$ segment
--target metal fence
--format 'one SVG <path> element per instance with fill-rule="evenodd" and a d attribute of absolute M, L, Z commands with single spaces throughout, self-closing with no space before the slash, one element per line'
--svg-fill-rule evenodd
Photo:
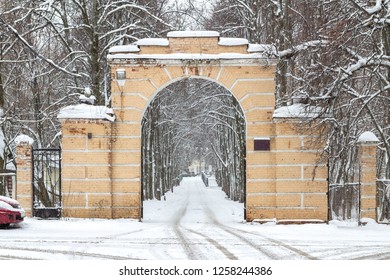
<path fill-rule="evenodd" d="M 44 218 L 59 218 L 61 214 L 62 199 L 61 194 L 61 149 L 32 149 L 32 161 L 33 165 L 32 170 L 33 204 L 33 216 Z"/>
<path fill-rule="evenodd" d="M 206 187 L 210 186 L 209 185 L 208 179 L 207 175 L 203 172 L 201 174 L 202 180 Z"/>
<path fill-rule="evenodd" d="M 340 220 L 359 221 L 360 211 L 360 182 L 355 183 L 339 184 L 333 184 L 329 185 L 329 220 Z"/>
<path fill-rule="evenodd" d="M 377 180 L 377 190 L 378 196 L 377 194 L 378 216 L 378 222 L 386 222 L 386 223 L 390 222 L 390 180 L 388 179 L 380 179 L 382 180 Z"/>

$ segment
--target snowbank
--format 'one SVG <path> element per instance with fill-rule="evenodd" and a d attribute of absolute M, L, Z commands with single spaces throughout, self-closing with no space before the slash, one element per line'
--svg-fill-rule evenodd
<path fill-rule="evenodd" d="M 103 119 L 108 120 L 113 122 L 115 119 L 114 113 L 112 109 L 104 106 L 95 106 L 87 104 L 80 104 L 76 105 L 70 106 L 61 109 L 57 117 L 59 119 Z"/>

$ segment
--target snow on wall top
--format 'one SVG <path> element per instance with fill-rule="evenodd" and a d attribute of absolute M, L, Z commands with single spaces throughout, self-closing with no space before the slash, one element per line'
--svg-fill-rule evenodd
<path fill-rule="evenodd" d="M 108 59 L 151 59 L 174 60 L 210 60 L 227 59 L 225 60 L 234 59 L 255 59 L 264 58 L 264 56 L 260 53 L 245 54 L 233 53 L 208 54 L 181 53 L 165 54 L 146 54 L 142 55 L 129 53 L 127 54 L 116 54 L 114 53 L 107 56 Z"/>
<path fill-rule="evenodd" d="M 222 46 L 233 46 L 248 45 L 249 43 L 247 39 L 241 38 L 225 38 L 221 37 L 218 44 Z"/>
<path fill-rule="evenodd" d="M 300 104 L 295 104 L 278 108 L 274 111 L 273 116 L 273 118 L 311 118 L 316 117 L 320 114 L 322 109 L 319 107 L 311 106 L 304 104 L 298 103 Z"/>
<path fill-rule="evenodd" d="M 158 46 L 169 47 L 170 43 L 168 38 L 213 38 L 218 37 L 218 46 L 242 46 L 246 45 L 248 53 L 267 53 L 272 55 L 277 53 L 275 48 L 273 45 L 265 44 L 250 44 L 248 40 L 244 38 L 236 38 L 220 37 L 220 33 L 215 31 L 173 31 L 167 33 L 167 38 L 146 38 L 140 39 L 134 43 L 130 45 L 114 46 L 109 49 L 109 58 L 123 58 L 125 59 L 129 57 L 112 57 L 112 55 L 117 55 L 133 53 L 137 53 L 141 51 L 140 47 L 145 46 Z M 218 60 L 218 58 L 212 57 Z"/>
<path fill-rule="evenodd" d="M 103 119 L 108 120 L 112 122 L 115 120 L 115 117 L 112 109 L 104 106 L 95 106 L 87 104 L 79 104 L 75 105 L 64 107 L 66 108 L 61 109 L 57 117 L 59 119 Z"/>
<path fill-rule="evenodd" d="M 32 145 L 34 142 L 34 140 L 30 137 L 26 135 L 22 134 L 18 136 L 15 139 L 15 143 L 17 146 L 25 144 Z"/>
<path fill-rule="evenodd" d="M 248 40 L 244 38 L 236 38 L 220 37 L 219 32 L 213 31 L 172 31 L 167 34 L 167 38 L 146 38 L 140 39 L 133 44 L 122 46 L 114 46 L 109 49 L 108 59 L 162 59 L 166 60 L 173 59 L 171 60 L 190 59 L 217 59 L 243 59 L 264 58 L 264 53 L 266 53 L 267 57 L 277 53 L 274 46 L 263 44 L 250 44 Z M 226 47 L 241 46 L 247 46 L 247 54 L 229 52 L 216 54 L 203 54 L 186 53 L 142 54 L 137 54 L 142 50 L 142 46 L 158 46 L 169 47 L 170 43 L 169 38 L 197 38 L 218 38 L 218 45 Z"/>
<path fill-rule="evenodd" d="M 379 142 L 379 140 L 374 133 L 370 132 L 371 131 L 367 131 L 363 133 L 359 136 L 358 141 L 358 143 L 371 142 Z"/>
<path fill-rule="evenodd" d="M 109 53 L 127 53 L 140 52 L 140 50 L 138 46 L 136 45 L 123 45 L 121 46 L 114 46 L 109 49 Z"/>
<path fill-rule="evenodd" d="M 268 44 L 249 44 L 248 48 L 248 52 L 250 53 L 257 52 L 266 52 L 271 54 L 275 54 L 276 53 L 276 49 L 275 46 Z"/>
<path fill-rule="evenodd" d="M 136 42 L 136 45 L 141 46 L 169 46 L 169 42 L 167 39 L 163 38 L 143 38 L 145 39 L 141 39 Z"/>
<path fill-rule="evenodd" d="M 180 38 L 199 37 L 218 37 L 220 36 L 219 32 L 213 31 L 171 31 L 173 32 L 168 32 L 167 37 L 170 38 Z"/>

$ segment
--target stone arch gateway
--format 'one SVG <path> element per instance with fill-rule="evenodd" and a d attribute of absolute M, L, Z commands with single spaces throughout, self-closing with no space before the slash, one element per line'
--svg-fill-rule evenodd
<path fill-rule="evenodd" d="M 319 162 L 318 149 L 309 145 L 315 135 L 298 133 L 294 128 L 295 117 L 283 113 L 283 108 L 275 110 L 275 70 L 276 60 L 264 55 L 264 46 L 249 44 L 247 40 L 235 38 L 223 38 L 216 32 L 206 31 L 194 32 L 169 32 L 167 38 L 151 39 L 142 39 L 132 45 L 111 47 L 108 56 L 108 61 L 111 68 L 112 88 L 110 108 L 83 104 L 65 108 L 59 116 L 62 125 L 63 215 L 75 217 L 126 218 L 141 219 L 141 121 L 145 111 L 151 101 L 160 90 L 170 84 L 184 78 L 200 78 L 210 80 L 228 89 L 238 101 L 245 115 L 246 123 L 246 220 L 313 220 L 326 221 L 328 216 L 327 197 L 327 169 L 326 164 Z"/>

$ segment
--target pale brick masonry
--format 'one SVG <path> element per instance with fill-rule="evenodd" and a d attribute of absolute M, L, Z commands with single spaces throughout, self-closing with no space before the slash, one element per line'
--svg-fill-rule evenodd
<path fill-rule="evenodd" d="M 108 58 L 112 79 L 112 109 L 116 119 L 109 117 L 87 118 L 61 117 L 62 135 L 62 148 L 63 216 L 76 217 L 121 218 L 142 219 L 141 182 L 141 120 L 147 107 L 159 91 L 170 84 L 187 77 L 206 79 L 227 88 L 238 101 L 245 115 L 246 123 L 246 220 L 266 221 L 271 219 L 281 221 L 327 221 L 328 217 L 327 197 L 328 185 L 327 179 L 328 173 L 326 164 L 318 157 L 322 147 L 315 133 L 298 131 L 295 124 L 299 117 L 275 116 L 275 70 L 276 60 L 271 59 L 260 52 L 249 52 L 249 43 L 243 39 L 234 41 L 222 40 L 217 32 L 191 33 L 172 32 L 167 39 L 149 39 L 137 45 L 111 48 Z M 28 172 L 28 147 L 20 148 L 20 153 L 27 155 L 18 159 L 18 180 L 19 198 L 31 205 L 30 197 L 24 196 L 24 189 L 29 187 L 23 183 L 23 178 L 31 176 Z M 366 184 L 374 183 L 374 177 L 368 175 L 363 177 L 362 212 L 366 216 L 373 216 L 373 189 Z M 372 164 L 371 149 L 363 147 L 362 161 Z M 264 150 L 256 150 L 254 142 L 260 139 L 270 146 Z M 116 73 L 118 69 L 126 74 L 122 84 L 118 83 Z"/>
<path fill-rule="evenodd" d="M 17 163 L 16 175 L 17 179 L 16 194 L 15 198 L 17 199 L 26 212 L 27 217 L 32 215 L 32 207 L 33 203 L 32 192 L 32 147 L 33 141 L 27 137 L 22 137 L 22 139 L 16 141 L 17 145 L 16 150 L 16 165 Z"/>

